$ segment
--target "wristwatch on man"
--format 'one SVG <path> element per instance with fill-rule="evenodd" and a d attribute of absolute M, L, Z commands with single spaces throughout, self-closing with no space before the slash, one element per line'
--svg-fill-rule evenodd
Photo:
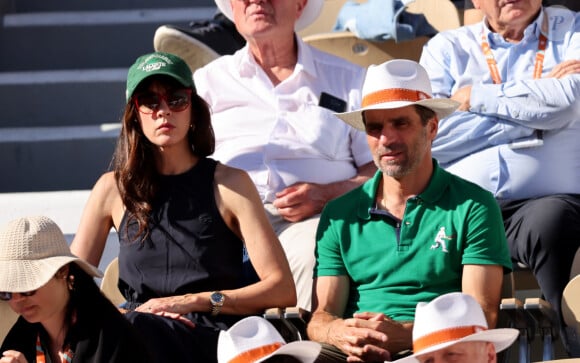
<path fill-rule="evenodd" d="M 225 299 L 225 295 L 218 291 L 213 291 L 210 296 L 211 310 L 211 315 L 214 316 L 218 315 L 224 303 Z"/>

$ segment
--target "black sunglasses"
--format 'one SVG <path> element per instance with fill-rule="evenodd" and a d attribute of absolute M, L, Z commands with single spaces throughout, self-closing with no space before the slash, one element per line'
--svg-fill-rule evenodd
<path fill-rule="evenodd" d="M 9 292 L 0 292 L 0 300 L 4 301 L 8 301 L 12 299 L 14 294 L 18 294 L 25 297 L 33 296 L 37 291 L 38 290 L 31 290 L 33 291 L 15 293 Z"/>
<path fill-rule="evenodd" d="M 186 109 L 190 105 L 192 90 L 190 89 L 179 89 L 177 90 L 169 91 L 165 94 L 161 94 L 152 92 L 147 92 L 138 94 L 132 97 L 136 107 L 142 114 L 151 114 L 159 110 L 162 101 L 164 101 L 172 112 L 180 112 Z"/>

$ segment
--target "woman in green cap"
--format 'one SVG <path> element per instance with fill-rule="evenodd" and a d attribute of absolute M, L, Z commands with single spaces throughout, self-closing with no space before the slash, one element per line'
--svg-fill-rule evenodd
<path fill-rule="evenodd" d="M 74 253 L 91 263 L 98 264 L 110 229 L 115 227 L 120 241 L 119 266 L 119 288 L 127 300 L 127 317 L 140 331 L 156 354 L 158 361 L 185 362 L 216 362 L 218 335 L 244 316 L 262 313 L 268 307 L 295 305 L 296 301 L 294 282 L 282 248 L 267 218 L 254 184 L 244 171 L 225 166 L 207 157 L 214 152 L 214 138 L 208 105 L 196 94 L 191 72 L 183 60 L 172 54 L 157 52 L 139 57 L 129 70 L 127 79 L 126 104 L 121 131 L 113 160 L 113 171 L 104 174 L 97 182 L 85 207 L 79 228 L 71 247 Z M 248 282 L 243 275 L 243 254 L 245 246 L 258 276 L 258 282 Z"/>

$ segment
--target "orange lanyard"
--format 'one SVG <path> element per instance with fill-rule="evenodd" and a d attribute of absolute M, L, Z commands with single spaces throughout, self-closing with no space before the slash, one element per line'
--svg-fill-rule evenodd
<path fill-rule="evenodd" d="M 41 336 L 37 335 L 36 346 L 36 362 L 39 363 L 46 363 L 46 357 L 41 344 L 40 337 Z M 59 363 L 70 363 L 72 362 L 73 354 L 72 350 L 68 347 L 61 357 L 61 362 Z"/>
<path fill-rule="evenodd" d="M 482 25 L 482 40 L 481 47 L 487 62 L 492 79 L 495 84 L 501 84 L 502 82 L 501 76 L 495 59 L 492 52 L 485 33 L 485 27 Z M 543 71 L 543 65 L 545 54 L 545 50 L 547 46 L 547 38 L 541 30 L 539 38 L 538 47 L 535 60 L 533 77 L 536 79 L 540 79 Z M 544 14 L 542 30 L 547 31 L 547 14 Z"/>

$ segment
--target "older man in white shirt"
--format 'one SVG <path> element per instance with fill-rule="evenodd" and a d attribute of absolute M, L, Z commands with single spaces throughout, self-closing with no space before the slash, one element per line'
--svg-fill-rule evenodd
<path fill-rule="evenodd" d="M 303 42 L 294 32 L 310 24 L 319 14 L 324 0 L 249 1 L 215 0 L 219 9 L 236 24 L 237 29 L 247 41 L 246 46 L 234 54 L 221 57 L 195 72 L 194 78 L 198 93 L 211 107 L 216 140 L 215 158 L 224 163 L 247 171 L 256 185 L 288 258 L 297 287 L 298 305 L 307 309 L 311 309 L 311 300 L 315 237 L 319 214 L 326 202 L 365 182 L 376 171 L 363 133 L 341 122 L 333 113 L 351 110 L 360 105 L 360 90 L 364 76 L 364 69 L 316 49 Z"/>

